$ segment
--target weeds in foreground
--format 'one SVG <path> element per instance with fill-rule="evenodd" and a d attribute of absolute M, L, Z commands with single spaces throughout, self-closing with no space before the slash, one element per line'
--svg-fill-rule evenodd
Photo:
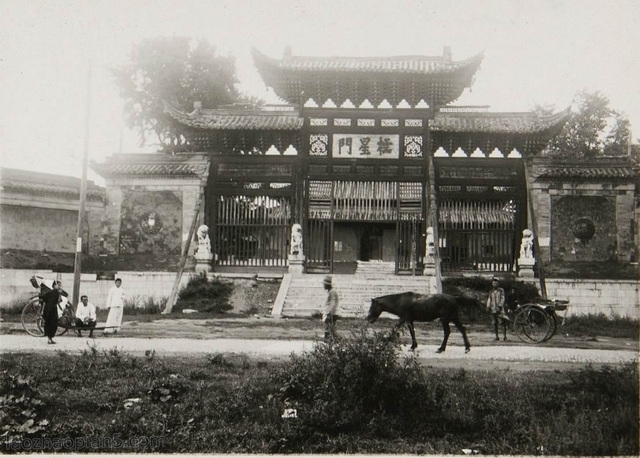
<path fill-rule="evenodd" d="M 5 370 L 0 398 L 3 402 L 2 425 L 12 425 L 13 432 L 0 437 L 3 452 L 24 451 L 25 438 L 46 437 L 118 437 L 127 447 L 114 448 L 110 442 L 74 450 L 93 452 L 233 453 L 350 453 L 461 454 L 464 448 L 484 454 L 638 455 L 638 365 L 586 367 L 579 370 L 518 373 L 514 371 L 439 370 L 418 366 L 413 358 L 398 358 L 396 339 L 365 331 L 326 344 L 318 342 L 312 350 L 283 361 L 254 361 L 245 356 L 218 354 L 188 358 L 158 358 L 151 348 L 143 357 L 130 356 L 116 348 L 102 351 L 90 346 L 80 355 L 61 353 L 53 355 L 0 355 L 0 363 Z M 26 424 L 26 429 L 35 425 L 46 429 L 18 434 L 17 429 Z M 44 452 L 70 451 L 51 447 Z"/>

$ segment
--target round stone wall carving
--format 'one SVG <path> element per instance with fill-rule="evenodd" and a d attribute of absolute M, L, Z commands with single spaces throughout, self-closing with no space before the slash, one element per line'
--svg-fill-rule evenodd
<path fill-rule="evenodd" d="M 143 231 L 148 234 L 155 234 L 159 232 L 162 228 L 162 223 L 160 219 L 158 214 L 154 212 L 148 212 L 150 213 L 145 213 L 141 219 L 140 224 Z"/>
<path fill-rule="evenodd" d="M 572 231 L 575 237 L 581 241 L 586 242 L 590 240 L 594 237 L 595 233 L 595 226 L 593 222 L 588 218 L 578 218 L 573 224 L 572 227 Z"/>

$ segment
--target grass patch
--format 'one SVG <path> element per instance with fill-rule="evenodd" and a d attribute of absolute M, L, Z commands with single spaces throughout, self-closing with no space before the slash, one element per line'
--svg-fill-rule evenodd
<path fill-rule="evenodd" d="M 21 298 L 17 298 L 7 303 L 2 306 L 1 312 L 3 316 L 8 315 L 16 316 L 20 316 L 25 306 L 29 301 L 32 296 L 25 297 Z"/>
<path fill-rule="evenodd" d="M 625 317 L 617 317 L 611 318 L 601 313 L 599 314 L 592 314 L 580 316 L 571 316 L 567 318 L 565 324 L 562 328 L 562 332 L 573 336 L 596 337 L 594 336 L 621 338 L 631 338 L 637 340 L 638 338 L 639 325 L 638 320 Z"/>
<path fill-rule="evenodd" d="M 638 370 L 636 365 L 590 367 L 565 371 L 530 372 L 449 370 L 422 367 L 413 358 L 398 359 L 396 339 L 362 331 L 328 345 L 318 342 L 312 350 L 283 361 L 253 360 L 241 355 L 215 354 L 189 358 L 157 358 L 151 348 L 145 356 L 135 357 L 114 349 L 101 351 L 91 347 L 81 354 L 3 354 L 0 359 L 4 372 L 0 396 L 3 431 L 0 441 L 2 451 L 26 451 L 20 448 L 26 438 L 84 437 L 117 438 L 129 447 L 116 449 L 100 442 L 75 451 L 89 452 L 238 453 L 316 453 L 461 454 L 464 448 L 483 454 L 538 455 L 638 455 Z M 70 451 L 52 448 L 43 451 Z"/>
<path fill-rule="evenodd" d="M 153 296 L 133 296 L 133 297 L 125 299 L 123 313 L 125 315 L 158 315 L 163 311 L 169 297 L 163 297 L 157 298 Z"/>

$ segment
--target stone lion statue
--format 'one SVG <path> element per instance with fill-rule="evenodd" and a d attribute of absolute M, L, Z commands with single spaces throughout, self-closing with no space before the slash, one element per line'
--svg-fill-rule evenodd
<path fill-rule="evenodd" d="M 529 229 L 524 229 L 523 233 L 520 250 L 520 258 L 533 258 L 533 241 L 534 237 L 532 231 Z"/>
<path fill-rule="evenodd" d="M 211 247 L 210 239 L 208 234 L 209 230 L 208 225 L 202 225 L 197 228 L 198 246 L 198 252 L 203 252 L 210 253 Z"/>
<path fill-rule="evenodd" d="M 292 226 L 291 239 L 290 254 L 296 256 L 302 255 L 303 251 L 303 245 L 302 228 L 300 224 L 295 224 Z"/>

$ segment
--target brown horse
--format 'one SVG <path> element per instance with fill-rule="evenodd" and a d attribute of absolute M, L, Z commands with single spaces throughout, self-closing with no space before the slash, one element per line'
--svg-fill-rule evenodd
<path fill-rule="evenodd" d="M 412 341 L 411 350 L 415 350 L 418 346 L 415 338 L 414 321 L 427 322 L 440 319 L 444 332 L 444 340 L 436 352 L 440 353 L 445 351 L 450 331 L 449 323 L 453 323 L 462 334 L 465 346 L 465 353 L 471 351 L 465 328 L 459 320 L 459 307 L 464 304 L 479 305 L 478 300 L 445 294 L 422 295 L 412 292 L 402 293 L 383 296 L 372 299 L 370 309 L 366 320 L 373 324 L 382 312 L 388 312 L 400 318 L 394 329 L 395 330 L 406 323 L 409 329 Z"/>

